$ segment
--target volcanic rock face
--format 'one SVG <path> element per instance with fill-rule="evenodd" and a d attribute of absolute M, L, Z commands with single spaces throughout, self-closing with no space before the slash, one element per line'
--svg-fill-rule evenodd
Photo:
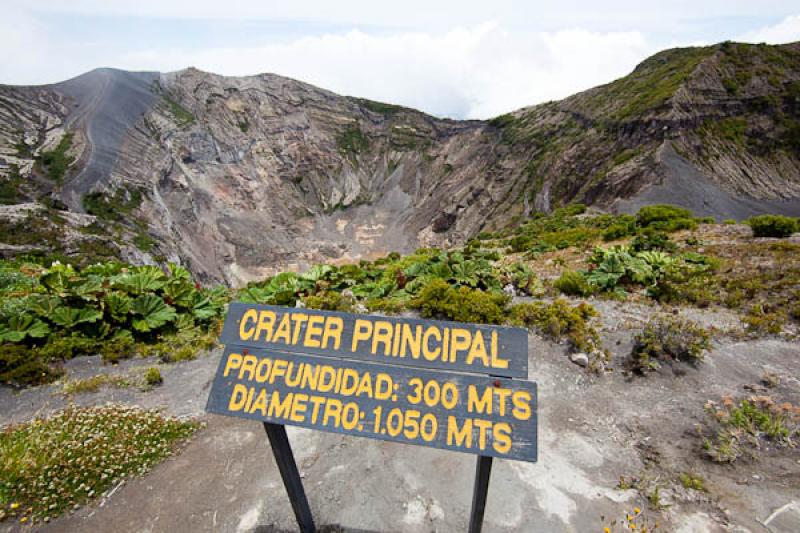
<path fill-rule="evenodd" d="M 238 284 L 282 268 L 302 268 L 315 261 L 345 260 L 428 245 L 448 245 L 530 214 L 575 200 L 626 211 L 653 200 L 686 205 L 700 214 L 742 217 L 761 211 L 799 213 L 800 204 L 800 45 L 754 46 L 727 43 L 713 47 L 669 50 L 644 61 L 630 76 L 563 100 L 528 108 L 486 122 L 437 119 L 411 109 L 338 95 L 300 82 L 270 74 L 241 78 L 224 77 L 192 69 L 166 74 L 98 70 L 59 84 L 41 87 L 0 87 L 0 170 L 18 189 L 20 202 L 56 197 L 74 211 L 83 212 L 86 194 L 102 192 L 111 207 L 128 206 L 110 227 L 130 229 L 123 237 L 143 233 L 156 244 L 144 253 L 121 247 L 143 261 L 166 260 L 185 262 L 199 277 Z M 67 131 L 71 134 L 65 154 L 70 165 L 62 179 L 54 179 L 46 154 L 57 150 Z"/>

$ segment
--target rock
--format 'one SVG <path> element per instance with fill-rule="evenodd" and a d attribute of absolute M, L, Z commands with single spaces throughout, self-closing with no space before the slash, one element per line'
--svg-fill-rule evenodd
<path fill-rule="evenodd" d="M 511 284 L 507 284 L 503 289 L 504 292 L 512 298 L 516 296 L 516 291 L 515 287 Z"/>
<path fill-rule="evenodd" d="M 570 361 L 582 367 L 587 367 L 589 363 L 588 355 L 584 353 L 578 352 L 579 353 L 574 353 L 569 356 Z"/>

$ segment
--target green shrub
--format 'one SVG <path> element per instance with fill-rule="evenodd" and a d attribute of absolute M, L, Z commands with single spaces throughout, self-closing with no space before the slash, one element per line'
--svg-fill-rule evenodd
<path fill-rule="evenodd" d="M 486 291 L 465 287 L 453 288 L 446 282 L 440 279 L 434 279 L 421 290 L 418 296 L 410 302 L 411 307 L 419 309 L 421 316 L 428 318 L 442 318 L 469 323 L 483 323 L 498 324 L 504 321 L 505 316 L 504 309 L 509 300 L 508 296 L 500 292 Z"/>
<path fill-rule="evenodd" d="M 684 229 L 695 229 L 697 226 L 697 221 L 693 218 L 692 214 L 689 210 L 670 205 L 660 204 L 642 207 L 637 214 L 637 224 L 643 228 L 650 228 L 668 232 L 672 232 Z"/>
<path fill-rule="evenodd" d="M 630 355 L 629 368 L 634 371 L 641 373 L 659 369 L 661 362 L 681 361 L 696 364 L 702 361 L 704 357 L 704 352 L 710 349 L 710 332 L 690 321 L 670 316 L 661 316 L 655 318 L 648 323 L 643 331 L 634 338 L 634 345 Z"/>
<path fill-rule="evenodd" d="M 336 311 L 348 312 L 352 312 L 354 307 L 355 301 L 352 296 L 344 296 L 341 292 L 327 291 L 322 292 L 306 297 L 303 301 L 306 307 L 312 309 Z"/>
<path fill-rule="evenodd" d="M 657 231 L 650 228 L 644 230 L 631 241 L 630 247 L 633 252 L 639 252 L 651 250 L 656 250 L 668 252 L 674 252 L 677 248 L 676 244 L 672 242 L 667 234 L 661 231 Z"/>
<path fill-rule="evenodd" d="M 597 316 L 596 310 L 590 304 L 580 303 L 572 307 L 565 299 L 557 299 L 551 303 L 542 302 L 522 303 L 512 306 L 509 312 L 509 322 L 513 325 L 534 328 L 546 337 L 556 341 L 567 340 L 573 349 L 585 352 L 591 352 L 599 349 L 600 345 L 598 332 L 589 323 L 590 318 Z"/>
<path fill-rule="evenodd" d="M 751 227 L 754 237 L 771 237 L 782 238 L 787 237 L 798 231 L 798 223 L 797 219 L 790 217 L 778 215 L 760 215 L 748 219 L 744 222 Z"/>
<path fill-rule="evenodd" d="M 63 374 L 63 370 L 57 366 L 52 366 L 39 355 L 37 351 L 24 345 L 14 344 L 0 344 L 0 382 L 15 385 L 36 385 L 53 381 Z"/>
<path fill-rule="evenodd" d="M 728 225 L 734 225 L 738 223 L 735 219 L 725 219 L 724 221 L 723 219 L 723 224 Z"/>
<path fill-rule="evenodd" d="M 554 283 L 554 287 L 562 293 L 567 295 L 578 296 L 587 296 L 593 292 L 593 288 L 591 287 L 582 273 L 577 271 L 564 271 L 561 275 Z"/>
<path fill-rule="evenodd" d="M 112 362 L 133 355 L 137 348 L 156 343 L 168 343 L 167 349 L 175 352 L 186 350 L 193 354 L 204 345 L 205 335 L 216 335 L 215 327 L 221 319 L 228 295 L 223 288 L 205 290 L 193 282 L 187 269 L 170 264 L 169 274 L 154 266 L 127 266 L 117 263 L 99 263 L 81 269 L 54 262 L 49 268 L 17 267 L 17 276 L 8 276 L 5 268 L 0 268 L 1 277 L 20 289 L 7 295 L 0 291 L 0 342 L 20 346 L 15 349 L 5 350 L 5 357 L 0 367 L 0 379 L 21 384 L 35 384 L 58 374 L 57 363 L 80 355 L 100 354 L 105 361 Z M 23 268 L 29 281 L 26 285 L 18 282 Z M 42 370 L 47 365 L 52 365 L 52 372 Z"/>
<path fill-rule="evenodd" d="M 746 453 L 760 449 L 763 442 L 767 441 L 778 447 L 791 446 L 800 428 L 800 410 L 788 402 L 778 403 L 768 396 L 754 396 L 736 403 L 731 397 L 723 397 L 721 405 L 710 400 L 705 407 L 711 436 L 705 438 L 703 446 L 710 459 L 719 462 L 733 462 Z"/>
<path fill-rule="evenodd" d="M 617 223 L 610 226 L 603 232 L 602 236 L 603 240 L 607 242 L 627 237 L 636 234 L 636 229 L 634 225 L 621 223 Z"/>
<path fill-rule="evenodd" d="M 757 304 L 752 306 L 746 315 L 742 317 L 742 321 L 746 326 L 747 330 L 754 335 L 777 335 L 781 332 L 786 321 L 786 315 L 781 310 L 769 311 L 763 304 Z"/>
<path fill-rule="evenodd" d="M 144 374 L 144 381 L 147 386 L 152 387 L 159 385 L 163 383 L 163 378 L 160 371 L 159 367 L 149 367 Z"/>

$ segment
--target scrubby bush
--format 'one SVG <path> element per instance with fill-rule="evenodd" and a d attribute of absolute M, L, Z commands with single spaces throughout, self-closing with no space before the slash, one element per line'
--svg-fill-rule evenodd
<path fill-rule="evenodd" d="M 638 252 L 654 250 L 669 252 L 674 252 L 677 248 L 676 244 L 672 242 L 666 233 L 648 228 L 644 230 L 631 241 L 630 247 L 633 252 Z"/>
<path fill-rule="evenodd" d="M 575 271 L 564 271 L 561 275 L 554 283 L 554 287 L 562 293 L 567 295 L 578 296 L 587 296 L 593 292 L 593 287 L 589 285 L 585 277 L 581 272 Z"/>
<path fill-rule="evenodd" d="M 746 325 L 747 331 L 754 335 L 776 335 L 781 332 L 786 321 L 786 316 L 784 312 L 780 310 L 771 310 L 762 304 L 756 304 L 751 307 L 746 315 L 742 317 L 742 322 Z"/>
<path fill-rule="evenodd" d="M 760 215 L 748 219 L 744 222 L 751 227 L 754 237 L 767 237 L 784 238 L 789 236 L 798 231 L 798 223 L 797 219 L 790 217 L 778 215 Z"/>
<path fill-rule="evenodd" d="M 411 301 L 411 306 L 420 310 L 421 316 L 428 318 L 443 318 L 461 322 L 498 324 L 502 322 L 505 316 L 504 309 L 509 300 L 508 296 L 501 292 L 483 291 L 466 287 L 453 288 L 446 282 L 440 279 L 434 279 L 422 288 L 418 296 Z"/>
<path fill-rule="evenodd" d="M 636 228 L 634 224 L 616 223 L 607 228 L 602 235 L 603 240 L 607 242 L 627 237 L 636 234 Z"/>
<path fill-rule="evenodd" d="M 669 316 L 659 316 L 650 321 L 642 332 L 635 337 L 629 361 L 629 369 L 641 373 L 659 369 L 661 362 L 681 361 L 696 364 L 702 361 L 704 357 L 704 352 L 710 348 L 710 335 L 708 331 L 691 321 Z"/>
<path fill-rule="evenodd" d="M 512 306 L 509 312 L 509 322 L 513 325 L 532 328 L 555 341 L 568 340 L 573 349 L 585 352 L 591 352 L 600 348 L 599 335 L 595 328 L 589 324 L 589 320 L 597 315 L 597 311 L 590 304 L 582 303 L 572 306 L 565 299 L 557 299 L 551 303 L 543 302 L 532 302 L 522 303 Z"/>
<path fill-rule="evenodd" d="M 149 387 L 153 387 L 159 385 L 164 382 L 159 367 L 149 367 L 144 374 L 144 379 L 145 385 Z"/>
<path fill-rule="evenodd" d="M 637 224 L 641 227 L 670 232 L 686 229 L 695 229 L 697 226 L 697 221 L 693 218 L 692 214 L 689 210 L 670 205 L 660 204 L 643 207 L 637 212 Z"/>
<path fill-rule="evenodd" d="M 769 442 L 778 447 L 791 446 L 800 429 L 800 409 L 788 402 L 778 403 L 768 396 L 753 396 L 748 399 L 743 399 L 737 402 L 729 397 L 723 397 L 721 403 L 710 401 L 705 406 L 708 417 L 708 426 L 705 431 L 712 433 L 704 439 L 703 446 L 710 459 L 719 462 L 732 462 L 747 453 L 752 453 L 761 448 L 764 442 Z"/>
<path fill-rule="evenodd" d="M 351 294 L 345 295 L 339 292 L 331 291 L 323 291 L 314 295 L 308 296 L 304 299 L 305 306 L 312 309 L 349 312 L 353 311 L 355 300 Z"/>

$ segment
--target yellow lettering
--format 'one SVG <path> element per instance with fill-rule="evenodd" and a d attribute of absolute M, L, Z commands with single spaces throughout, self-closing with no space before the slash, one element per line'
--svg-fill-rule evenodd
<path fill-rule="evenodd" d="M 322 348 L 327 348 L 329 340 L 332 338 L 334 341 L 333 349 L 337 350 L 340 348 L 341 340 L 341 334 L 343 330 L 343 320 L 339 317 L 328 317 L 325 323 L 325 327 L 322 342 Z"/>
<path fill-rule="evenodd" d="M 511 414 L 518 420 L 527 420 L 531 418 L 532 412 L 530 403 L 532 399 L 531 395 L 528 391 L 522 390 L 513 392 L 512 401 L 514 407 Z"/>
<path fill-rule="evenodd" d="M 255 331 L 253 325 L 248 328 L 247 323 L 251 322 L 255 323 L 257 318 L 257 311 L 254 309 L 249 309 L 244 312 L 240 321 L 239 335 L 241 340 L 248 340 L 254 335 Z"/>
<path fill-rule="evenodd" d="M 469 413 L 492 414 L 492 390 L 488 387 L 484 388 L 482 396 L 479 396 L 475 385 L 469 385 L 467 392 L 468 392 L 468 396 L 467 409 Z"/>
<path fill-rule="evenodd" d="M 501 368 L 503 369 L 508 368 L 508 364 L 509 364 L 507 359 L 502 359 L 498 357 L 497 340 L 497 332 L 493 331 L 491 334 L 491 364 L 492 368 Z"/>
<path fill-rule="evenodd" d="M 244 376 L 247 372 L 248 376 L 246 379 L 249 381 L 252 380 L 254 375 L 256 366 L 258 362 L 258 358 L 253 355 L 246 355 L 243 359 L 242 365 L 239 369 L 238 378 L 240 380 L 244 379 Z"/>
<path fill-rule="evenodd" d="M 386 321 L 376 321 L 374 325 L 374 332 L 372 337 L 371 352 L 373 354 L 377 354 L 377 347 L 381 342 L 384 346 L 384 355 L 387 356 L 390 354 L 391 347 L 392 327 L 390 323 Z"/>
<path fill-rule="evenodd" d="M 489 360 L 484 341 L 483 336 L 481 331 L 476 331 L 471 344 L 470 350 L 467 356 L 467 364 L 471 364 L 476 358 L 480 358 L 484 362 L 484 366 L 489 366 Z"/>
<path fill-rule="evenodd" d="M 432 361 L 438 358 L 441 351 L 441 347 L 437 346 L 434 351 L 430 349 L 430 337 L 435 337 L 436 341 L 441 341 L 441 332 L 434 326 L 429 326 L 425 332 L 422 339 L 422 349 L 423 355 L 427 360 Z"/>
<path fill-rule="evenodd" d="M 266 416 L 266 405 L 267 393 L 266 389 L 261 389 L 258 395 L 252 405 L 248 411 L 249 413 L 253 413 L 257 410 L 261 411 L 262 416 Z"/>
<path fill-rule="evenodd" d="M 291 332 L 290 314 L 283 314 L 279 323 L 278 327 L 275 332 L 272 342 L 278 342 L 279 339 L 282 339 L 285 344 L 290 344 L 291 340 L 290 336 Z"/>
<path fill-rule="evenodd" d="M 281 402 L 280 393 L 278 390 L 272 392 L 268 407 L 268 416 L 276 418 L 288 418 L 292 405 L 293 393 L 288 393 Z"/>
<path fill-rule="evenodd" d="M 351 346 L 351 352 L 356 353 L 358 350 L 358 345 L 360 341 L 367 340 L 371 337 L 373 325 L 372 322 L 364 319 L 357 319 L 355 323 L 354 328 Z"/>
<path fill-rule="evenodd" d="M 247 398 L 247 387 L 241 384 L 236 384 L 233 389 L 229 402 L 228 409 L 230 411 L 237 411 L 241 410 L 244 406 Z"/>
<path fill-rule="evenodd" d="M 473 422 L 475 426 L 479 428 L 479 449 L 483 451 L 486 447 L 486 432 L 491 429 L 492 425 L 491 421 L 479 419 L 474 419 Z"/>
<path fill-rule="evenodd" d="M 307 407 L 306 403 L 308 399 L 308 395 L 304 394 L 295 394 L 294 397 L 290 414 L 289 419 L 294 422 L 303 422 L 304 418 Z"/>
<path fill-rule="evenodd" d="M 321 347 L 321 342 L 320 338 L 315 338 L 315 336 L 321 336 L 323 332 L 322 325 L 325 317 L 317 315 L 315 316 L 310 316 L 308 320 L 304 342 L 305 347 L 313 348 L 317 348 Z"/>
<path fill-rule="evenodd" d="M 242 361 L 242 355 L 235 353 L 230 353 L 227 360 L 225 369 L 223 373 L 223 376 L 227 377 L 230 370 L 236 369 L 240 368 Z"/>
<path fill-rule="evenodd" d="M 447 434 L 447 444 L 451 446 L 465 446 L 466 448 L 470 448 L 472 444 L 472 419 L 465 419 L 463 427 L 459 429 L 456 416 L 448 415 Z"/>
<path fill-rule="evenodd" d="M 511 429 L 509 424 L 505 422 L 498 422 L 493 427 L 493 447 L 496 452 L 501 453 L 506 453 L 512 448 Z"/>
<path fill-rule="evenodd" d="M 261 311 L 255 333 L 255 339 L 253 340 L 259 341 L 262 333 L 266 333 L 264 342 L 270 342 L 272 339 L 272 330 L 276 316 L 273 311 Z"/>

